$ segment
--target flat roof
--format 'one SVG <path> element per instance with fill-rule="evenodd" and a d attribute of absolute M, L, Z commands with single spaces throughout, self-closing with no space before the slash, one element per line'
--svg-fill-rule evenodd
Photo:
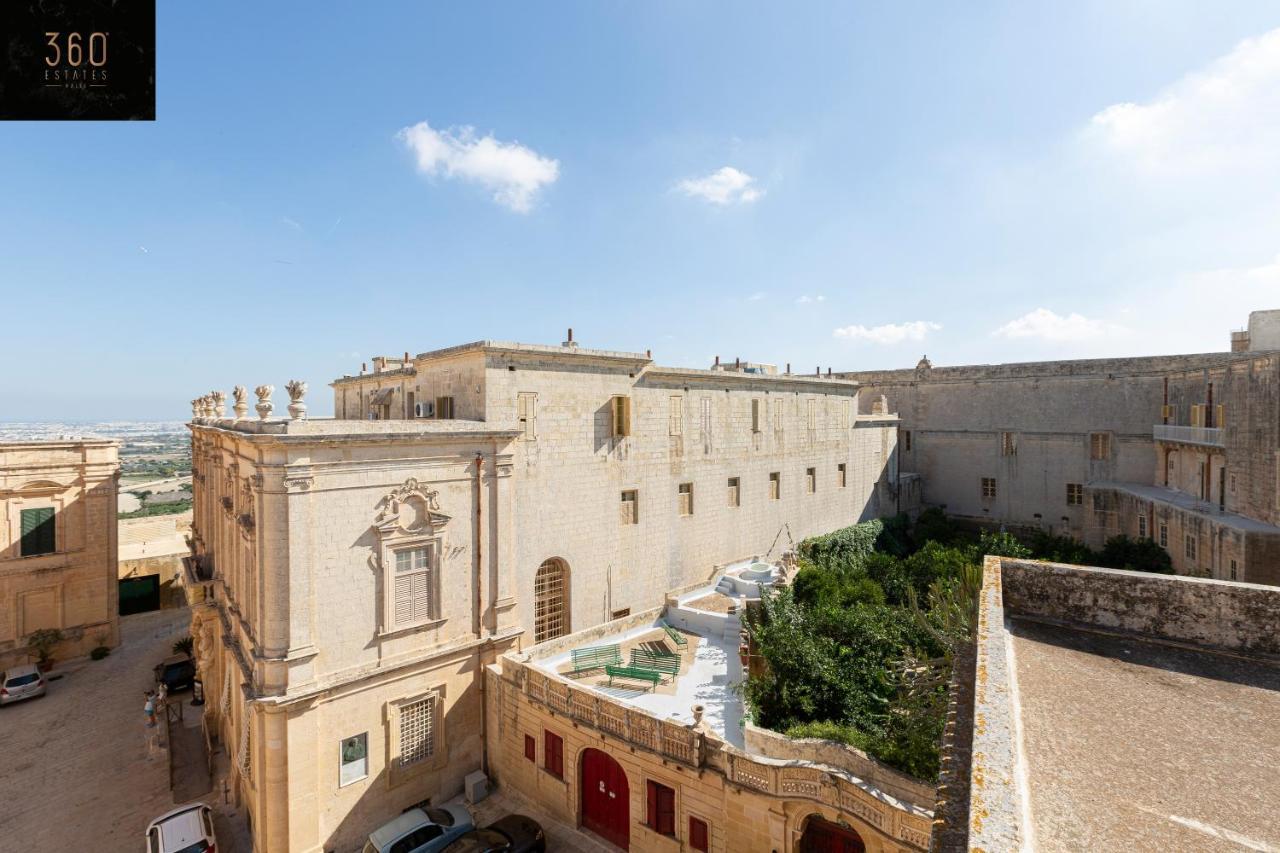
<path fill-rule="evenodd" d="M 225 418 L 197 418 L 188 425 L 193 429 L 214 429 L 247 436 L 252 435 L 287 441 L 396 439 L 414 440 L 426 438 L 443 439 L 505 438 L 517 436 L 518 430 L 513 427 L 498 427 L 485 421 L 456 419 L 401 419 L 373 420 L 322 418 L 260 420 Z"/>
<path fill-rule="evenodd" d="M 1276 535 L 1280 535 L 1280 528 L 1252 518 L 1237 514 L 1218 510 L 1216 504 L 1196 498 L 1192 495 L 1162 486 L 1146 485 L 1134 483 L 1104 481 L 1086 484 L 1092 489 L 1112 489 L 1146 500 L 1167 504 L 1183 510 L 1211 516 L 1216 523 L 1249 532 Z"/>
<path fill-rule="evenodd" d="M 1037 850 L 1261 850 L 1280 849 L 1280 725 L 1280 669 L 1263 661 L 1013 617 L 1005 621 L 1013 659 L 1033 844 Z"/>

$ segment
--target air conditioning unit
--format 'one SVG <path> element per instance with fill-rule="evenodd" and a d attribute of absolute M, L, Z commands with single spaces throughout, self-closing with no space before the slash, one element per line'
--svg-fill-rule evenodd
<path fill-rule="evenodd" d="M 435 410 L 434 401 L 427 401 L 415 403 L 414 410 L 414 416 L 417 418 L 433 418 Z"/>
<path fill-rule="evenodd" d="M 487 776 L 481 771 L 476 771 L 467 775 L 464 779 L 465 798 L 469 803 L 474 804 L 484 800 L 490 794 L 490 784 Z"/>

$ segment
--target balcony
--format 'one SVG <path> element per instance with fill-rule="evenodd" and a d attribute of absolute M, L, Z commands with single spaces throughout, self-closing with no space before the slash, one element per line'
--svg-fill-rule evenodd
<path fill-rule="evenodd" d="M 1177 442 L 1187 444 L 1222 448 L 1225 447 L 1223 430 L 1219 428 L 1184 426 L 1158 424 L 1153 426 L 1153 436 L 1154 440 Z"/>

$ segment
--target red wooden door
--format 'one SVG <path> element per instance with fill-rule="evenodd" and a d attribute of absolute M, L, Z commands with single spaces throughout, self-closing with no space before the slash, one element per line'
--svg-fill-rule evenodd
<path fill-rule="evenodd" d="M 825 820 L 815 815 L 809 818 L 800 845 L 800 853 L 865 853 L 865 845 L 855 830 Z"/>
<path fill-rule="evenodd" d="M 581 761 L 580 780 L 582 819 L 583 826 L 625 850 L 629 848 L 629 791 L 626 776 L 620 765 L 605 753 L 595 749 L 585 749 Z"/>

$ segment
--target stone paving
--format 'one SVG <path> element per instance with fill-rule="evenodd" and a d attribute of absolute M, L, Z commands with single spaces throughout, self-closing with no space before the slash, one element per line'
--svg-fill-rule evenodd
<path fill-rule="evenodd" d="M 154 684 L 152 666 L 170 653 L 173 641 L 187 634 L 189 611 L 176 608 L 122 618 L 121 645 L 102 661 L 77 660 L 54 668 L 46 697 L 0 707 L 0 741 L 3 745 L 4 768 L 0 778 L 0 836 L 25 850 L 47 851 L 92 849 L 96 851 L 134 851 L 144 849 L 144 831 L 150 820 L 175 806 L 169 791 L 168 757 L 159 734 L 149 746 L 149 734 L 163 731 L 162 723 L 150 731 L 143 726 L 145 691 Z"/>
<path fill-rule="evenodd" d="M 477 826 L 485 826 L 508 814 L 523 814 L 536 820 L 546 832 L 547 850 L 559 853 L 615 853 L 618 849 L 590 832 L 559 823 L 540 806 L 527 799 L 514 790 L 506 787 L 497 787 L 486 799 L 474 805 L 467 804 L 461 796 L 450 802 L 466 804 L 470 810 Z"/>

